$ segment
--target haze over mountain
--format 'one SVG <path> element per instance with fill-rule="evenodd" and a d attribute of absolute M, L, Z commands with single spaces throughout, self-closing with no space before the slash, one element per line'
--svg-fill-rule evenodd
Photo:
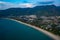
<path fill-rule="evenodd" d="M 32 14 L 42 16 L 44 15 L 48 15 L 51 16 L 60 15 L 60 7 L 59 3 L 60 5 L 60 0 L 0 0 L 0 14 L 1 18 L 3 16 L 9 16 L 14 15 L 12 16 L 25 15 L 34 15 Z"/>
<path fill-rule="evenodd" d="M 0 17 L 5 16 L 9 16 L 13 15 L 14 16 L 27 15 L 32 15 L 45 16 L 60 16 L 60 7 L 58 7 L 54 5 L 48 5 L 44 6 L 37 6 L 33 8 L 11 8 L 4 10 L 0 10 Z"/>
<path fill-rule="evenodd" d="M 37 6 L 41 6 L 50 5 L 60 6 L 60 0 L 0 0 L 0 10 L 4 10 L 10 8 L 32 8 Z"/>

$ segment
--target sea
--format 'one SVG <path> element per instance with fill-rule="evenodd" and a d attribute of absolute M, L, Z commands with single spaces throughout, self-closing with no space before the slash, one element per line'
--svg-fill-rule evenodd
<path fill-rule="evenodd" d="M 52 40 L 54 39 L 45 34 L 37 30 L 26 25 L 20 23 L 16 21 L 8 19 L 5 19 L 1 18 L 0 21 L 0 40 Z"/>

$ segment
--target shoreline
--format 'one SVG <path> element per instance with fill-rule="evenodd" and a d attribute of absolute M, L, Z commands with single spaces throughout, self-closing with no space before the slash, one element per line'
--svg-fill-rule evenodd
<path fill-rule="evenodd" d="M 42 29 L 32 25 L 19 21 L 14 19 L 6 18 L 7 19 L 15 21 L 22 24 L 26 25 L 35 29 L 41 32 L 42 32 L 55 40 L 60 40 L 60 36 L 56 35 L 54 35 L 54 34 Z"/>

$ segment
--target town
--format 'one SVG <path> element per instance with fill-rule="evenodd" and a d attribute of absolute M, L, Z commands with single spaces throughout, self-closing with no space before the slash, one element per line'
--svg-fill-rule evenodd
<path fill-rule="evenodd" d="M 15 16 L 17 17 L 12 16 L 8 18 L 12 18 L 26 23 L 29 24 L 33 25 L 40 28 L 48 31 L 52 33 L 60 36 L 60 16 L 39 16 L 39 17 L 35 15 L 23 15 L 19 16 Z"/>

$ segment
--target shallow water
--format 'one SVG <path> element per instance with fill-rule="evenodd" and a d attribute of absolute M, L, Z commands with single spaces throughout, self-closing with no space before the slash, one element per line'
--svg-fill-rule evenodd
<path fill-rule="evenodd" d="M 6 19 L 0 19 L 0 40 L 53 40 L 53 39 L 41 32 L 28 26 L 24 25 L 12 20 Z"/>

